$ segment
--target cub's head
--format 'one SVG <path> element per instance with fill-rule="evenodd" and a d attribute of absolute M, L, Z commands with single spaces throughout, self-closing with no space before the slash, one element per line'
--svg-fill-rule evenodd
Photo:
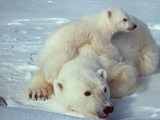
<path fill-rule="evenodd" d="M 100 68 L 97 72 L 91 71 L 89 71 L 84 74 L 76 74 L 64 79 L 63 78 L 56 80 L 56 82 L 54 84 L 54 88 L 55 96 L 62 106 L 67 110 L 78 113 L 87 117 L 92 117 L 107 118 L 109 114 L 113 112 L 113 108 L 114 109 L 110 100 L 110 90 L 106 81 L 107 75 L 105 70 L 101 69 Z"/>
<path fill-rule="evenodd" d="M 129 15 L 123 10 L 118 8 L 113 8 L 108 10 L 105 12 L 105 13 L 107 17 L 107 23 L 109 27 L 113 27 L 114 30 L 115 28 L 115 32 L 121 31 L 128 32 L 129 32 L 135 29 L 137 26 L 133 21 Z"/>

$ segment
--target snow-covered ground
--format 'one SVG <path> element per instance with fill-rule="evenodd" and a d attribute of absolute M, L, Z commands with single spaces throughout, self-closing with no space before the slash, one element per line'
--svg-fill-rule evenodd
<path fill-rule="evenodd" d="M 54 104 L 51 100 L 43 102 L 35 102 L 29 101 L 25 99 L 25 90 L 27 85 L 31 79 L 32 76 L 37 69 L 37 65 L 38 53 L 48 35 L 54 30 L 61 25 L 73 19 L 78 18 L 91 13 L 102 10 L 108 7 L 120 7 L 124 9 L 129 13 L 141 19 L 147 23 L 160 49 L 160 18 L 159 14 L 160 8 L 160 1 L 158 0 L 100 0 L 82 0 L 78 1 L 74 0 L 33 0 L 0 0 L 0 95 L 7 100 L 8 106 L 13 107 L 19 107 L 49 111 L 55 112 L 66 113 L 55 101 Z M 132 95 L 116 100 L 112 100 L 115 108 L 115 111 L 110 115 L 109 120 L 160 120 L 160 97 L 159 93 L 160 89 L 160 69 L 158 69 L 156 73 L 150 76 L 140 78 L 139 82 L 142 86 L 142 90 Z M 0 119 L 10 120 L 9 117 L 12 113 L 17 115 L 16 120 L 19 118 L 19 112 L 25 113 L 25 110 L 21 109 L 0 108 Z M 68 120 L 72 118 L 66 116 L 54 113 L 52 116 L 50 112 L 34 111 L 33 116 L 36 114 L 40 119 L 42 115 L 46 115 L 44 119 L 51 119 L 51 116 L 55 118 L 54 120 Z M 26 119 L 33 115 L 30 113 L 28 117 L 27 114 L 23 114 Z M 7 114 L 6 110 L 9 112 L 4 119 L 4 114 Z M 74 117 L 71 119 L 80 119 Z"/>

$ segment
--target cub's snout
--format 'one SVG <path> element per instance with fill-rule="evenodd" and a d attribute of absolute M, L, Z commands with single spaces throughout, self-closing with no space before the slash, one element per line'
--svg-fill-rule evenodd
<path fill-rule="evenodd" d="M 127 30 L 130 31 L 134 30 L 137 26 L 135 23 L 132 23 L 128 28 Z"/>

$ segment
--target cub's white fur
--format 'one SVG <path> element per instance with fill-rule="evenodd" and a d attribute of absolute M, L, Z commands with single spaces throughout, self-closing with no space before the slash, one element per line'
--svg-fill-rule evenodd
<path fill-rule="evenodd" d="M 110 41 L 112 35 L 118 31 L 122 31 L 127 32 L 131 31 L 135 28 L 135 24 L 129 17 L 126 12 L 121 9 L 111 9 L 109 10 L 105 10 L 99 13 L 93 14 L 77 20 L 72 21 L 66 24 L 53 33 L 46 42 L 41 52 L 40 61 L 40 71 L 42 71 L 43 72 L 45 77 L 48 82 L 52 82 L 52 80 L 56 78 L 59 72 L 64 64 L 77 56 L 77 51 L 78 49 L 86 44 L 91 44 L 92 49 L 99 55 L 103 55 L 112 59 L 118 60 L 117 61 L 122 59 L 117 49 Z M 128 19 L 125 22 L 124 19 Z"/>
<path fill-rule="evenodd" d="M 130 16 L 130 20 L 131 18 L 137 26 L 137 27 L 134 31 L 127 33 L 123 32 L 119 32 L 112 37 L 112 44 L 116 46 L 126 62 L 133 64 L 137 68 L 138 72 L 138 74 L 142 76 L 147 75 L 154 73 L 158 65 L 159 61 L 159 56 L 158 49 L 156 43 L 151 34 L 146 24 L 140 20 L 132 16 Z"/>

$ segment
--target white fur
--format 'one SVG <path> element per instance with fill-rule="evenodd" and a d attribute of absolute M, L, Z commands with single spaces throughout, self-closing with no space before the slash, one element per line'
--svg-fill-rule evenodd
<path fill-rule="evenodd" d="M 92 50 L 91 45 L 86 45 L 81 48 L 80 48 L 78 52 L 78 56 L 74 59 L 66 63 L 61 70 L 58 77 L 54 82 L 54 89 L 55 97 L 60 103 L 63 106 L 68 110 L 80 113 L 87 117 L 94 117 L 100 114 L 102 118 L 103 114 L 104 115 L 103 111 L 106 104 L 110 103 L 109 98 L 110 100 L 110 88 L 111 90 L 111 97 L 115 98 L 119 98 L 134 93 L 137 89 L 137 81 L 136 83 L 137 76 L 137 72 L 134 66 L 124 63 L 122 63 L 109 59 L 102 55 L 98 55 Z M 92 93 L 91 97 L 86 97 L 83 93 L 88 90 Z M 63 86 L 62 91 L 58 86 L 59 83 Z M 104 93 L 104 88 L 107 88 L 107 93 Z M 107 70 L 108 74 L 105 74 Z M 109 83 L 109 88 L 108 86 Z"/>
<path fill-rule="evenodd" d="M 110 100 L 110 91 L 106 79 L 107 81 L 107 75 L 105 70 L 101 68 L 99 59 L 97 55 L 93 52 L 90 45 L 85 46 L 79 50 L 79 55 L 74 59 L 66 63 L 61 70 L 57 79 L 54 83 L 54 87 L 55 97 L 65 109 L 67 109 L 74 112 L 77 112 L 87 117 L 94 117 L 99 115 L 104 116 L 103 110 L 105 109 L 106 104 L 111 103 Z M 90 96 L 85 96 L 83 92 L 88 91 L 92 92 Z M 61 90 L 57 84 L 61 84 L 62 88 Z M 105 87 L 107 90 L 106 94 L 104 91 Z"/>
<path fill-rule="evenodd" d="M 156 43 L 151 34 L 146 24 L 140 20 L 132 16 L 130 16 L 130 20 L 131 18 L 137 26 L 137 27 L 134 31 L 127 33 L 123 32 L 119 32 L 114 35 L 111 40 L 112 44 L 118 48 L 119 52 L 123 57 L 124 62 L 116 62 L 112 63 L 108 62 L 111 67 L 107 70 L 110 89 L 112 98 L 120 98 L 127 95 L 134 93 L 137 89 L 138 88 L 136 80 L 137 80 L 138 76 L 141 76 L 153 74 L 156 70 L 159 63 L 159 55 Z M 107 66 L 105 68 L 109 65 L 105 63 L 103 66 Z"/>
<path fill-rule="evenodd" d="M 135 92 L 137 87 L 137 82 L 136 82 L 138 75 L 149 75 L 155 72 L 159 59 L 157 48 L 154 40 L 152 37 L 150 32 L 145 24 L 141 21 L 135 18 L 128 15 L 123 11 L 119 9 L 112 9 L 94 15 L 88 16 L 79 20 L 76 20 L 69 23 L 60 28 L 59 30 L 52 34 L 48 40 L 45 44 L 41 54 L 40 66 L 40 70 L 34 78 L 30 86 L 28 95 L 30 99 L 37 100 L 44 100 L 50 97 L 50 95 L 54 93 L 61 103 L 66 109 L 76 111 L 81 113 L 87 116 L 95 116 L 98 112 L 102 110 L 102 105 L 109 101 L 110 96 L 108 86 L 104 79 L 104 78 L 108 77 L 107 81 L 109 85 L 111 93 L 111 97 L 115 98 L 119 98 L 124 96 L 129 95 Z M 83 94 L 85 90 L 90 90 L 99 97 L 94 97 L 88 98 Z M 135 30 L 131 32 L 127 32 L 127 29 L 133 26 L 134 23 L 138 26 Z M 103 94 L 102 90 L 103 90 L 106 86 L 108 90 L 107 94 Z M 125 62 L 117 62 L 117 56 L 119 60 L 122 56 L 124 61 Z M 127 17 L 128 21 L 126 23 L 122 20 Z M 108 17 L 108 11 L 111 11 L 111 17 Z M 112 37 L 115 32 L 117 32 L 117 34 Z M 106 74 L 104 71 L 107 71 L 107 75 Z M 119 31 L 124 31 L 122 32 L 118 32 Z M 62 88 L 61 83 L 63 86 Z"/>
<path fill-rule="evenodd" d="M 159 55 L 156 43 L 151 34 L 146 24 L 140 20 L 132 16 L 130 16 L 130 20 L 131 18 L 137 26 L 137 27 L 134 31 L 127 33 L 123 32 L 119 32 L 113 36 L 112 40 L 112 44 L 116 46 L 126 62 L 132 64 L 137 67 L 138 73 L 141 76 L 153 74 L 155 72 L 159 62 Z"/>
<path fill-rule="evenodd" d="M 45 77 L 48 82 L 52 82 L 52 79 L 55 79 L 64 64 L 77 56 L 77 50 L 81 47 L 86 44 L 91 44 L 92 49 L 99 55 L 103 55 L 112 59 L 118 60 L 122 58 L 121 57 L 116 47 L 111 44 L 110 40 L 113 34 L 118 31 L 123 31 L 128 32 L 128 28 L 133 28 L 134 22 L 132 22 L 125 11 L 124 11 L 120 9 L 113 9 L 109 10 L 106 10 L 99 13 L 84 17 L 84 18 L 72 21 L 66 24 L 52 34 L 46 42 L 42 50 L 40 58 L 40 69 L 44 74 L 45 72 Z M 124 18 L 128 19 L 127 23 L 123 21 Z M 110 11 L 111 15 L 109 18 L 108 12 Z"/>

